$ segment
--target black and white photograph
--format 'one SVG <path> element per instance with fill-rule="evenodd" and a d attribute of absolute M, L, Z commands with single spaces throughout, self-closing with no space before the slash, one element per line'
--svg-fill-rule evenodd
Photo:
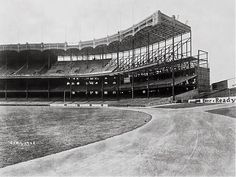
<path fill-rule="evenodd" d="M 212 177 L 219 176 L 232 177 L 236 176 L 236 108 L 235 1 L 231 0 L 0 0 L 0 177 L 50 177 L 65 176 L 78 177 L 82 176 L 111 177 L 115 176 L 124 177 L 149 177 L 160 176 Z"/>

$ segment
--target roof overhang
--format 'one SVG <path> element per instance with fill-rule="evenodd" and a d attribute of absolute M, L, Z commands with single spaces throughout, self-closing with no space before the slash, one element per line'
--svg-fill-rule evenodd
<path fill-rule="evenodd" d="M 174 36 L 179 36 L 179 35 L 188 33 L 191 31 L 191 27 L 175 19 L 175 17 L 170 17 L 166 15 L 160 11 L 158 11 L 140 22 L 125 30 L 120 31 L 113 35 L 102 38 L 85 41 L 81 41 L 77 43 L 48 43 L 28 44 L 30 43 L 22 44 L 18 44 L 0 45 L 0 51 L 16 51 L 18 52 L 30 50 L 37 50 L 41 51 L 52 50 L 62 50 L 66 51 L 70 50 L 74 53 L 79 54 L 85 53 L 90 54 L 113 53 L 117 52 L 117 48 L 119 47 L 119 51 L 123 51 L 130 50 L 133 48 L 138 48 L 146 46 L 148 42 L 151 44 L 159 42 L 170 39 Z M 131 46 L 133 42 L 134 46 Z"/>

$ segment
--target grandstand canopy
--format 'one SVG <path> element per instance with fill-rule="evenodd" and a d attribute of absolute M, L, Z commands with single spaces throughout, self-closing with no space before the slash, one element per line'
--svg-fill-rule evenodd
<path fill-rule="evenodd" d="M 124 51 L 142 47 L 169 39 L 176 36 L 187 33 L 191 32 L 191 27 L 176 20 L 174 16 L 170 17 L 158 11 L 147 18 L 129 28 L 125 30 L 120 31 L 113 35 L 98 39 L 95 39 L 87 41 L 81 41 L 77 43 L 53 43 L 23 44 L 18 44 L 0 45 L 0 51 L 15 51 L 19 52 L 29 50 L 37 50 L 41 51 L 52 50 L 62 50 L 70 52 L 79 55 L 93 54 L 112 53 L 116 53 L 118 49 L 120 51 Z"/>

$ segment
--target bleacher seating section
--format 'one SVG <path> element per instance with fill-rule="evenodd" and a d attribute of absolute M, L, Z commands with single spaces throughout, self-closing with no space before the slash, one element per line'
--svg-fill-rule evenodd
<path fill-rule="evenodd" d="M 3 65 L 0 69 L 0 76 L 13 75 L 14 74 L 22 68 L 24 66 L 8 66 L 7 68 L 7 65 Z"/>
<path fill-rule="evenodd" d="M 112 59 L 105 59 L 101 60 L 91 60 L 69 61 L 71 62 L 58 61 L 53 64 L 52 65 L 50 69 L 47 69 L 47 65 L 44 63 L 34 63 L 27 67 L 26 63 L 20 66 L 11 66 L 4 65 L 0 67 L 0 76 L 14 75 L 18 76 L 18 75 L 22 76 L 23 75 L 29 76 L 30 75 L 36 75 L 40 74 L 47 75 L 55 75 L 76 74 L 85 74 L 101 72 L 106 71 L 111 71 L 115 69 L 114 66 L 110 66 L 108 62 Z"/>
<path fill-rule="evenodd" d="M 102 60 L 90 60 L 84 61 L 86 60 L 74 61 L 69 62 L 59 61 L 55 62 L 52 66 L 45 74 L 46 75 L 58 75 L 77 74 L 84 74 L 100 72 L 106 71 L 106 70 L 110 68 L 105 67 L 108 63 L 111 60 L 109 59 L 106 59 Z"/>
<path fill-rule="evenodd" d="M 42 74 L 42 71 L 45 70 L 46 66 L 46 64 L 41 64 L 35 63 L 34 65 L 26 67 L 28 66 L 26 65 L 25 65 L 18 70 L 18 71 L 13 74 L 15 75 L 28 75 L 26 76 L 35 75 Z"/>

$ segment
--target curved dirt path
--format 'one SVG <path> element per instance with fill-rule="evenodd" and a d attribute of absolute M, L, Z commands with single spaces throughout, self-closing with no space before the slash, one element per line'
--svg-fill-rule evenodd
<path fill-rule="evenodd" d="M 159 175 L 170 176 L 235 176 L 235 131 L 236 119 L 225 116 L 208 113 L 206 110 L 229 106 L 233 105 L 213 105 L 193 108 L 175 109 L 147 108 L 126 108 L 132 110 L 138 110 L 152 115 L 152 120 L 143 126 L 130 132 L 95 143 L 41 158 L 21 163 L 0 169 L 0 176 L 10 175 L 11 176 L 113 176 L 117 175 L 122 176 L 155 176 Z"/>

